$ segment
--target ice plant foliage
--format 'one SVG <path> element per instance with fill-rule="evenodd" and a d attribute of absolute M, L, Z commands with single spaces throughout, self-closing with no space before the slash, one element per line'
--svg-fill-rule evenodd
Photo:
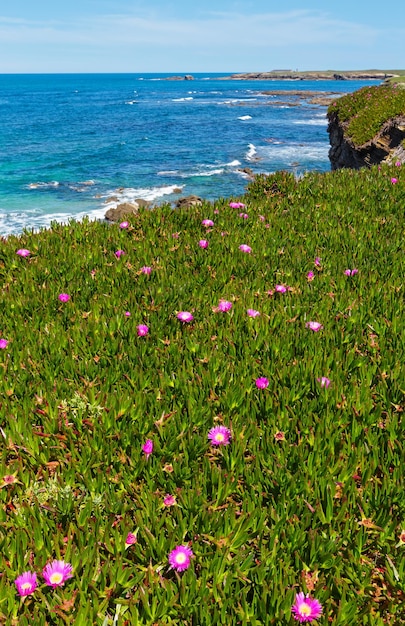
<path fill-rule="evenodd" d="M 223 426 L 218 426 L 211 429 L 208 434 L 208 438 L 213 446 L 229 445 L 231 438 L 231 431 L 227 427 Z"/>
<path fill-rule="evenodd" d="M 29 571 L 26 571 L 15 579 L 15 584 L 17 588 L 17 591 L 20 596 L 27 596 L 33 593 L 37 586 L 37 574 Z"/>
<path fill-rule="evenodd" d="M 303 592 L 299 592 L 296 596 L 295 602 L 292 608 L 292 612 L 294 619 L 300 622 L 310 622 L 317 619 L 321 616 L 322 612 L 322 606 L 320 602 L 315 598 L 311 598 L 307 593 L 306 597 Z"/>
<path fill-rule="evenodd" d="M 191 548 L 185 545 L 178 545 L 175 549 L 171 551 L 168 558 L 171 568 L 179 572 L 186 570 L 189 566 L 193 556 L 193 552 Z"/>
<path fill-rule="evenodd" d="M 46 584 L 54 588 L 57 587 L 62 586 L 68 579 L 72 577 L 72 568 L 71 564 L 67 563 L 62 560 L 55 560 L 50 563 L 46 565 L 43 571 L 43 576 Z"/>

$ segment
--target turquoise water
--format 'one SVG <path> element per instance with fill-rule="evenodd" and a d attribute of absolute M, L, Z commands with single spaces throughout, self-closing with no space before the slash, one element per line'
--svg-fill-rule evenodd
<path fill-rule="evenodd" d="M 219 75 L 194 75 L 194 81 L 167 81 L 167 75 L 100 74 L 84 75 L 0 75 L 0 235 L 19 233 L 23 230 L 48 226 L 52 220 L 64 221 L 88 215 L 92 218 L 102 218 L 107 208 L 120 202 L 141 197 L 156 202 L 173 201 L 180 195 L 196 194 L 207 199 L 234 196 L 243 193 L 248 181 L 241 169 L 249 166 L 254 172 L 269 172 L 284 168 L 299 174 L 309 170 L 329 171 L 326 107 L 310 104 L 293 96 L 277 96 L 265 94 L 268 90 L 299 90 L 347 92 L 371 83 L 363 81 L 223 81 Z"/>

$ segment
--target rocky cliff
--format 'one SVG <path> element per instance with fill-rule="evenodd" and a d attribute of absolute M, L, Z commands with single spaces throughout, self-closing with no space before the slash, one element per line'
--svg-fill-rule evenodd
<path fill-rule="evenodd" d="M 350 168 L 357 169 L 374 165 L 384 161 L 390 163 L 400 162 L 405 164 L 405 115 L 397 116 L 385 122 L 378 133 L 368 142 L 357 147 L 352 140 L 346 136 L 345 131 L 347 127 L 347 122 L 340 122 L 337 112 L 328 113 L 328 130 L 331 146 L 329 154 L 332 170 L 343 168 Z"/>

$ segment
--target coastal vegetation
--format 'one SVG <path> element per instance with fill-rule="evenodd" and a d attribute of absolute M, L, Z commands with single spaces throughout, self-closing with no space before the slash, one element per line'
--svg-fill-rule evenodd
<path fill-rule="evenodd" d="M 63 625 L 244 624 L 264 625 L 316 620 L 316 624 L 390 626 L 405 624 L 405 503 L 403 495 L 403 439 L 405 332 L 403 321 L 404 283 L 403 279 L 405 171 L 398 165 L 308 174 L 299 180 L 285 172 L 255 178 L 242 198 L 222 199 L 190 209 L 144 209 L 119 225 L 83 220 L 3 239 L 0 250 L 1 301 L 0 352 L 0 499 L 2 571 L 0 577 L 0 623 L 22 626 Z"/>

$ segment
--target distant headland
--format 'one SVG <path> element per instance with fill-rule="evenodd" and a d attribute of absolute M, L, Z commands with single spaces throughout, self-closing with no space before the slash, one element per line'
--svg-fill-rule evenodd
<path fill-rule="evenodd" d="M 224 76 L 223 80 L 317 80 L 383 80 L 398 77 L 404 72 L 400 70 L 396 71 L 372 70 L 337 71 L 333 70 L 321 71 L 308 71 L 278 70 L 274 70 L 267 72 L 250 72 L 233 74 L 229 76 Z"/>

